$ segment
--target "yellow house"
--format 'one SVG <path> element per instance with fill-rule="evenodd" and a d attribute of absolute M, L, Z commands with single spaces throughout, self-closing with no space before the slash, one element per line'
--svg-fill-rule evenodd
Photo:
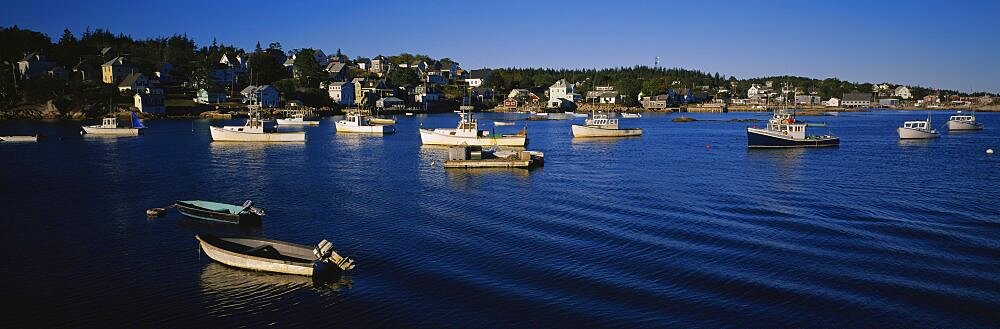
<path fill-rule="evenodd" d="M 125 57 L 119 56 L 103 64 L 102 65 L 102 81 L 107 84 L 116 84 L 122 81 L 122 80 L 136 69 L 134 68 Z"/>

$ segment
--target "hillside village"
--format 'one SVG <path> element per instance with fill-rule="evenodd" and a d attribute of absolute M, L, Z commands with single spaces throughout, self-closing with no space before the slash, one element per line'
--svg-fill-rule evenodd
<path fill-rule="evenodd" d="M 6 117 L 76 118 L 98 116 L 113 110 L 131 110 L 153 115 L 192 115 L 207 111 L 238 110 L 252 104 L 267 108 L 306 108 L 332 112 L 354 107 L 388 110 L 449 111 L 466 104 L 482 110 L 578 110 L 601 106 L 639 110 L 671 110 L 691 106 L 738 110 L 764 110 L 776 104 L 841 108 L 970 106 L 995 104 L 995 96 L 982 93 L 971 94 L 886 83 L 854 83 L 832 79 L 819 80 L 799 77 L 779 77 L 742 79 L 690 70 L 642 67 L 595 70 L 568 70 L 501 68 L 466 69 L 456 60 L 411 54 L 360 56 L 352 58 L 338 49 L 330 55 L 319 49 L 285 49 L 276 41 L 263 48 L 259 43 L 250 51 L 216 42 L 199 48 L 186 36 L 141 40 L 99 29 L 85 32 L 79 37 L 67 30 L 55 44 L 44 34 L 15 27 L 0 29 L 0 39 L 5 46 L 0 52 L 5 64 L 0 73 L 11 78 L 0 81 L 0 105 Z"/>

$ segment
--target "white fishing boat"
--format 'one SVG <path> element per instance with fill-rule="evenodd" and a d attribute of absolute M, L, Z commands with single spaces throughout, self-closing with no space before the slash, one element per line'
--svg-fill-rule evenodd
<path fill-rule="evenodd" d="M 512 126 L 516 124 L 514 122 L 506 121 L 494 121 L 494 126 Z"/>
<path fill-rule="evenodd" d="M 640 118 L 641 116 L 641 114 L 637 113 L 621 113 L 621 117 L 624 118 Z"/>
<path fill-rule="evenodd" d="M 103 117 L 101 125 L 94 125 L 82 126 L 84 134 L 115 136 L 136 136 L 140 135 L 145 127 L 134 112 L 131 115 L 129 126 L 119 127 L 116 116 Z"/>
<path fill-rule="evenodd" d="M 226 126 L 220 127 L 210 126 L 210 130 L 213 141 L 226 142 L 305 142 L 305 132 L 301 131 L 297 132 L 277 132 L 276 130 L 266 129 L 264 122 L 260 119 L 260 115 L 259 111 L 251 110 L 250 117 L 243 126 Z"/>
<path fill-rule="evenodd" d="M 906 121 L 902 127 L 896 128 L 900 139 L 928 139 L 941 137 L 935 129 L 931 128 L 931 120 L 929 115 L 926 120 L 916 121 Z"/>
<path fill-rule="evenodd" d="M 391 125 L 396 123 L 396 119 L 394 118 L 388 118 L 376 116 L 370 116 L 369 118 L 368 116 L 368 120 L 371 124 L 382 125 Z"/>
<path fill-rule="evenodd" d="M 462 112 L 457 127 L 453 129 L 445 128 L 419 128 L 421 140 L 423 145 L 463 145 L 461 144 L 484 146 L 492 145 L 524 147 L 527 140 L 526 132 L 522 131 L 515 134 L 492 134 L 488 131 L 484 131 L 478 130 L 478 124 L 476 119 L 472 117 L 471 113 Z"/>
<path fill-rule="evenodd" d="M 357 111 L 352 111 L 347 113 L 345 119 L 336 122 L 336 132 L 357 133 L 386 134 L 395 132 L 394 126 L 390 125 L 383 125 L 375 124 L 370 121 L 370 117 L 363 115 Z"/>
<path fill-rule="evenodd" d="M 0 136 L 0 142 L 37 142 L 39 139 L 39 135 L 32 135 L 28 136 L 24 135 L 12 135 L 10 136 Z"/>
<path fill-rule="evenodd" d="M 574 137 L 580 138 L 595 137 L 620 137 L 641 136 L 642 132 L 641 128 L 619 128 L 618 119 L 611 119 L 608 115 L 594 112 L 589 118 L 585 120 L 585 125 L 580 125 L 574 124 L 571 126 Z"/>
<path fill-rule="evenodd" d="M 278 125 L 319 125 L 321 121 L 317 120 L 306 120 L 305 114 L 301 113 L 296 113 L 288 118 L 280 119 L 276 119 Z"/>
<path fill-rule="evenodd" d="M 951 116 L 948 121 L 947 124 L 949 131 L 962 131 L 981 130 L 985 127 L 981 122 L 977 122 L 976 118 L 974 113 L 965 115 L 961 111 L 957 111 L 956 115 Z"/>
<path fill-rule="evenodd" d="M 578 113 L 571 111 L 565 111 L 564 113 L 571 116 L 575 118 L 584 118 L 588 117 L 588 114 L 584 113 Z"/>

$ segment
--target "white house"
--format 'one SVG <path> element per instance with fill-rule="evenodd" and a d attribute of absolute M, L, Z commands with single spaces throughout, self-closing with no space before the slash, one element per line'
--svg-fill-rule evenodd
<path fill-rule="evenodd" d="M 329 84 L 328 89 L 329 96 L 332 100 L 338 104 L 345 105 L 350 105 L 354 103 L 354 98 L 355 94 L 354 89 L 354 84 L 349 82 L 333 82 Z"/>
<path fill-rule="evenodd" d="M 566 107 L 571 105 L 575 102 L 580 100 L 580 95 L 576 93 L 573 85 L 569 83 L 564 79 L 560 79 L 549 87 L 548 103 L 548 107 Z"/>
<path fill-rule="evenodd" d="M 390 66 L 390 64 L 386 57 L 382 56 L 383 55 L 379 55 L 371 59 L 369 70 L 370 72 L 379 74 L 387 72 Z"/>
<path fill-rule="evenodd" d="M 244 98 L 243 102 L 249 104 L 258 104 L 263 107 L 278 107 L 280 98 L 279 91 L 271 85 L 256 86 L 250 85 L 243 89 L 241 92 Z"/>
<path fill-rule="evenodd" d="M 142 92 L 134 94 L 134 105 L 139 111 L 144 113 L 163 114 L 165 113 L 165 108 L 164 95 L 161 93 L 143 93 Z"/>
<path fill-rule="evenodd" d="M 768 92 L 768 88 L 760 85 L 758 84 L 752 84 L 750 88 L 748 89 L 747 93 L 747 97 L 750 98 L 762 98 L 766 96 Z"/>
<path fill-rule="evenodd" d="M 476 70 L 471 70 L 469 77 L 464 80 L 468 85 L 470 87 L 474 88 L 481 87 L 485 81 L 486 78 L 490 75 L 492 71 L 488 69 L 480 69 Z"/>
<path fill-rule="evenodd" d="M 898 97 L 902 99 L 912 99 L 913 97 L 908 87 L 904 86 L 899 86 L 894 90 L 893 95 L 893 96 Z"/>
<path fill-rule="evenodd" d="M 833 97 L 832 97 L 827 101 L 823 102 L 825 106 L 830 107 L 839 107 L 840 105 L 840 99 Z"/>
<path fill-rule="evenodd" d="M 394 97 L 386 97 L 379 99 L 376 103 L 376 107 L 381 108 L 387 108 L 400 107 L 404 106 L 404 100 Z"/>
<path fill-rule="evenodd" d="M 225 92 L 222 88 L 215 86 L 217 87 L 202 88 L 197 92 L 197 96 L 194 100 L 195 102 L 203 104 L 208 104 L 225 102 L 227 100 L 227 96 Z"/>
<path fill-rule="evenodd" d="M 414 88 L 414 101 L 418 103 L 431 102 L 437 101 L 441 99 L 441 94 L 437 91 L 430 88 L 426 85 L 420 85 Z"/>

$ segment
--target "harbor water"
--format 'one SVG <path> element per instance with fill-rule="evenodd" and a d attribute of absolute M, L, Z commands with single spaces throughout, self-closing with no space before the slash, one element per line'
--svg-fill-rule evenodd
<path fill-rule="evenodd" d="M 417 127 L 454 127 L 459 117 L 454 113 L 397 117 L 397 133 L 383 137 L 335 134 L 334 117 L 306 130 L 307 143 L 269 144 L 211 143 L 207 120 L 149 120 L 143 136 L 118 138 L 79 136 L 80 122 L 0 122 L 0 135 L 41 133 L 49 138 L 37 143 L 0 144 L 0 199 L 3 258 L 4 327 L 195 326 L 480 327 L 998 327 L 1000 320 L 1000 158 L 985 151 L 1000 148 L 1000 114 L 978 113 L 985 131 L 949 134 L 943 127 L 950 112 L 933 112 L 933 124 L 943 135 L 930 141 L 899 141 L 895 130 L 903 121 L 925 119 L 924 112 L 877 111 L 800 119 L 828 125 L 808 128 L 811 134 L 834 133 L 842 138 L 839 148 L 747 150 L 744 119 L 768 120 L 767 114 L 688 114 L 699 122 L 671 123 L 678 114 L 650 114 L 620 121 L 622 126 L 644 128 L 643 137 L 584 140 L 571 138 L 570 120 L 526 121 L 504 114 L 478 114 L 482 129 L 491 129 L 492 120 L 515 120 L 515 126 L 496 127 L 497 134 L 527 128 L 530 149 L 545 152 L 545 166 L 535 170 L 444 170 L 447 148 L 421 146 Z M 357 267 L 336 280 L 318 283 L 304 277 L 251 272 L 214 263 L 199 250 L 194 234 L 253 235 L 311 245 L 328 238 L 340 253 L 356 258 Z M 165 217 L 147 218 L 144 210 L 193 199 L 239 204 L 248 199 L 266 210 L 262 226 L 240 228 L 188 220 L 171 208 Z"/>

